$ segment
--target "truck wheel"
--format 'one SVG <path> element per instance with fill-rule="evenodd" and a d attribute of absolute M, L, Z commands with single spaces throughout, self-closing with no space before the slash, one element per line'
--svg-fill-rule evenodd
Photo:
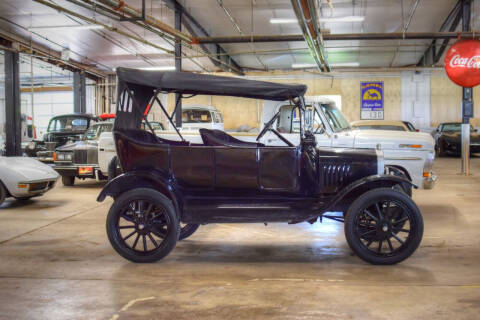
<path fill-rule="evenodd" d="M 199 228 L 199 224 L 181 224 L 180 234 L 179 237 L 179 241 L 185 239 L 189 237 Z"/>
<path fill-rule="evenodd" d="M 0 206 L 5 201 L 7 193 L 6 189 L 1 181 L 0 182 Z"/>
<path fill-rule="evenodd" d="M 62 182 L 64 186 L 72 186 L 74 185 L 75 177 L 76 176 L 62 176 Z"/>
<path fill-rule="evenodd" d="M 387 188 L 378 188 L 366 192 L 354 201 L 348 210 L 345 220 L 345 235 L 350 248 L 363 260 L 373 264 L 387 265 L 399 263 L 409 257 L 418 247 L 423 237 L 423 220 L 420 212 L 413 200 L 403 193 Z"/>
<path fill-rule="evenodd" d="M 118 160 L 117 156 L 114 156 L 109 163 L 108 168 L 108 181 L 109 181 L 113 179 L 118 175 L 119 175 L 120 171 L 118 167 Z"/>
<path fill-rule="evenodd" d="M 128 260 L 141 263 L 155 262 L 163 258 L 173 250 L 179 237 L 180 230 L 180 226 L 177 215 L 170 200 L 162 194 L 154 190 L 146 188 L 137 188 L 124 193 L 116 198 L 107 216 L 106 227 L 108 238 L 115 251 Z"/>

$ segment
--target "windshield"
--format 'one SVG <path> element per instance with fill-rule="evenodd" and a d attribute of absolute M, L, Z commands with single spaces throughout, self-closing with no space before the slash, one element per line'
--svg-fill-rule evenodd
<path fill-rule="evenodd" d="M 211 114 L 209 110 L 184 110 L 182 113 L 182 123 L 211 123 L 212 121 Z"/>
<path fill-rule="evenodd" d="M 101 133 L 106 132 L 111 132 L 113 127 L 113 123 L 102 123 L 104 124 L 93 125 L 87 130 L 84 136 L 84 140 L 97 140 Z"/>
<path fill-rule="evenodd" d="M 460 132 L 461 130 L 461 124 L 459 123 L 446 123 L 448 124 L 444 124 L 442 128 L 442 131 L 456 132 Z M 470 130 L 473 131 L 474 131 L 473 125 L 472 127 L 470 124 Z"/>
<path fill-rule="evenodd" d="M 339 132 L 345 130 L 350 129 L 350 125 L 342 113 L 336 106 L 328 104 L 323 104 L 319 106 L 321 107 L 321 109 L 325 115 L 331 127 L 334 132 Z"/>
<path fill-rule="evenodd" d="M 72 117 L 65 117 L 55 118 L 50 121 L 47 131 L 50 132 L 67 132 L 71 131 L 73 132 L 86 130 L 88 126 L 88 120 L 87 118 L 71 116 Z"/>

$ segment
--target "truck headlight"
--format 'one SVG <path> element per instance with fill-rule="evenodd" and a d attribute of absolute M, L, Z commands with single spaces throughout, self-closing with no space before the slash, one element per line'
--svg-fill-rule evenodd
<path fill-rule="evenodd" d="M 65 154 L 63 153 L 57 153 L 57 160 L 61 161 L 65 160 Z"/>
<path fill-rule="evenodd" d="M 431 175 L 431 174 L 433 167 L 435 155 L 435 154 L 433 151 L 428 153 L 427 158 L 425 162 L 423 171 L 423 175 L 425 178 L 429 178 Z"/>

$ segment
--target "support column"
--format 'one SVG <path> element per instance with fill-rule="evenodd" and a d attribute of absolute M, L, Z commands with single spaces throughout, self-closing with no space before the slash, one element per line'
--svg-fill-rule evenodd
<path fill-rule="evenodd" d="M 74 112 L 77 113 L 86 113 L 86 81 L 85 74 L 86 73 L 77 71 L 78 72 L 74 72 L 73 83 L 74 108 Z"/>
<path fill-rule="evenodd" d="M 182 67 L 182 62 L 181 58 L 182 52 L 181 41 L 177 39 L 175 42 L 175 67 L 176 71 L 181 71 Z M 175 114 L 175 125 L 178 129 L 182 127 L 182 100 L 178 93 L 175 96 L 175 101 L 178 101 L 178 106 L 177 110 Z M 176 30 L 181 31 L 182 9 L 177 3 L 175 6 L 175 26 Z"/>
<path fill-rule="evenodd" d="M 6 151 L 6 156 L 22 156 L 21 145 L 21 115 L 20 92 L 19 67 L 19 54 L 20 53 L 6 50 L 4 55 L 5 71 L 5 107 Z"/>
<path fill-rule="evenodd" d="M 469 175 L 470 153 L 470 125 L 469 121 L 473 116 L 474 111 L 473 110 L 474 105 L 473 102 L 473 88 L 463 88 L 462 107 L 462 174 Z M 462 0 L 462 31 L 471 31 L 470 16 L 471 18 L 471 0 Z"/>

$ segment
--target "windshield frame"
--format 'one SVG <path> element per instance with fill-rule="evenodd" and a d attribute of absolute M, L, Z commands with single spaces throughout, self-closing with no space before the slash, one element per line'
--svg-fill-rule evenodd
<path fill-rule="evenodd" d="M 340 109 L 333 103 L 326 103 L 314 102 L 313 105 L 315 105 L 315 109 L 318 113 L 323 122 L 326 122 L 331 131 L 335 133 L 338 133 L 343 131 L 352 130 L 352 128 L 350 124 Z M 330 118 L 330 114 L 328 114 L 324 111 L 323 106 L 327 106 L 338 112 L 341 116 L 347 125 L 348 126 L 340 126 L 340 128 L 334 128 L 329 120 Z M 338 123 L 338 119 L 334 119 L 337 120 Z"/>

